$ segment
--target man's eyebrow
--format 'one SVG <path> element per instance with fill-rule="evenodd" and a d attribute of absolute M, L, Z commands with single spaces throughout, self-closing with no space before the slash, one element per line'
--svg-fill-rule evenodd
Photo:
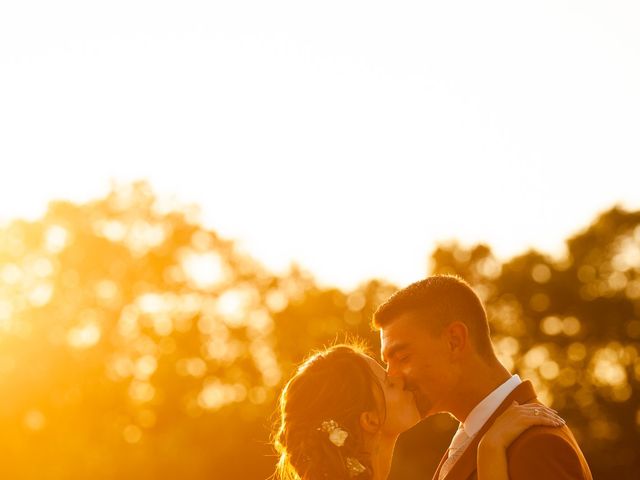
<path fill-rule="evenodd" d="M 382 353 L 382 360 L 386 363 L 396 354 L 400 351 L 405 349 L 408 347 L 408 343 L 399 343 L 393 345 L 384 351 Z"/>

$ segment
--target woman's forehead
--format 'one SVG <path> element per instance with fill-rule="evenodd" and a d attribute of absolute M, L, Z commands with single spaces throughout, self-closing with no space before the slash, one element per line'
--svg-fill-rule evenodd
<path fill-rule="evenodd" d="M 374 359 L 371 357 L 367 355 L 363 355 L 363 356 L 369 365 L 372 371 L 377 378 L 383 381 L 386 375 L 386 372 L 382 366 Z"/>

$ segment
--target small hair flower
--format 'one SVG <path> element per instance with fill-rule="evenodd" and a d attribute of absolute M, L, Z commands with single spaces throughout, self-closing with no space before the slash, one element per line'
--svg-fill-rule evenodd
<path fill-rule="evenodd" d="M 348 436 L 348 432 L 341 428 L 335 420 L 322 421 L 320 428 L 316 429 L 318 430 L 327 433 L 330 441 L 337 447 L 342 447 L 344 444 Z M 366 471 L 366 468 L 361 464 L 359 460 L 353 457 L 347 457 L 345 460 L 346 467 L 350 477 L 355 477 Z"/>
<path fill-rule="evenodd" d="M 366 469 L 356 458 L 352 457 L 348 457 L 346 460 L 347 469 L 351 477 L 357 476 L 366 471 Z"/>
<path fill-rule="evenodd" d="M 329 434 L 329 439 L 332 443 L 338 447 L 342 447 L 344 444 L 348 436 L 348 432 L 340 428 L 337 422 L 333 420 L 329 420 L 327 421 L 323 421 L 319 430 Z"/>

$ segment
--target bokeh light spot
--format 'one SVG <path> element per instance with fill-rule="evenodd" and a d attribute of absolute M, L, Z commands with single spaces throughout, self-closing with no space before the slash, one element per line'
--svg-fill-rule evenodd
<path fill-rule="evenodd" d="M 557 335 L 561 333 L 563 329 L 563 322 L 558 317 L 554 316 L 545 317 L 541 323 L 541 329 L 545 334 L 553 336 L 553 335 Z"/>
<path fill-rule="evenodd" d="M 69 240 L 69 236 L 68 231 L 64 228 L 58 225 L 52 225 L 46 230 L 45 237 L 45 248 L 49 253 L 56 254 L 62 251 L 66 246 Z"/>
<path fill-rule="evenodd" d="M 546 283 L 550 280 L 551 276 L 551 270 L 547 265 L 543 264 L 538 264 L 533 267 L 531 272 L 532 278 L 538 283 L 542 284 Z"/>
<path fill-rule="evenodd" d="M 530 301 L 530 305 L 533 310 L 538 312 L 542 312 L 548 309 L 550 304 L 550 300 L 548 295 L 544 293 L 536 293 L 531 297 Z"/>
<path fill-rule="evenodd" d="M 127 425 L 123 430 L 122 434 L 125 441 L 130 444 L 134 444 L 140 441 L 142 437 L 142 430 L 136 425 Z"/>
<path fill-rule="evenodd" d="M 99 326 L 95 323 L 91 322 L 81 326 L 71 328 L 67 335 L 67 341 L 70 346 L 77 349 L 82 349 L 89 348 L 97 344 L 101 337 L 101 331 Z"/>
<path fill-rule="evenodd" d="M 45 427 L 46 419 L 43 413 L 39 410 L 33 409 L 25 413 L 24 420 L 24 424 L 27 429 L 34 431 L 40 431 Z"/>

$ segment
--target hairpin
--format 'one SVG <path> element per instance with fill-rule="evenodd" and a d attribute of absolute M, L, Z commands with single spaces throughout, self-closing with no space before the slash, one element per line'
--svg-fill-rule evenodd
<path fill-rule="evenodd" d="M 322 421 L 320 428 L 316 429 L 318 430 L 327 433 L 330 441 L 337 447 L 342 447 L 344 444 L 348 436 L 348 432 L 341 428 L 335 420 Z M 361 464 L 359 460 L 353 457 L 347 457 L 345 461 L 350 477 L 355 477 L 366 471 L 366 468 Z"/>

